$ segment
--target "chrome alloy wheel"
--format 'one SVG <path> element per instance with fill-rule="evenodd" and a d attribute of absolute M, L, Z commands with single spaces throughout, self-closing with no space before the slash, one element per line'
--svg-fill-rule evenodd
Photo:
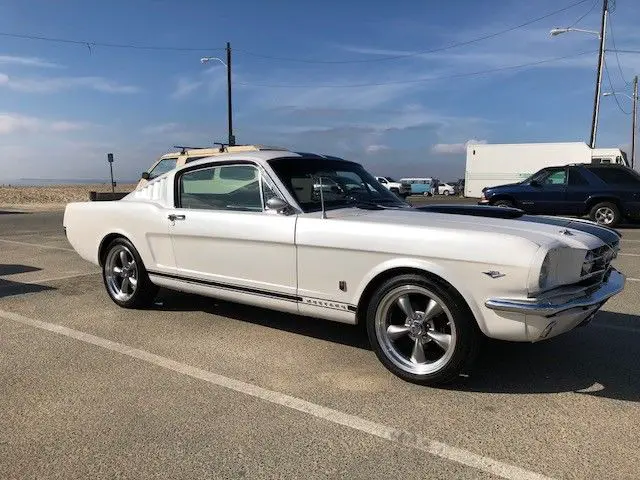
<path fill-rule="evenodd" d="M 608 225 L 614 222 L 615 215 L 614 211 L 610 207 L 604 206 L 597 209 L 595 213 L 595 219 L 597 223 L 604 225 Z"/>
<path fill-rule="evenodd" d="M 447 365 L 454 352 L 456 344 L 456 329 L 451 312 L 440 298 L 426 288 L 416 285 L 404 285 L 389 291 L 382 299 L 375 314 L 375 330 L 379 343 L 388 359 L 399 368 L 406 372 L 417 375 L 432 374 Z"/>
<path fill-rule="evenodd" d="M 125 245 L 119 244 L 110 250 L 105 261 L 104 271 L 106 284 L 111 296 L 117 300 L 125 302 L 131 299 L 135 293 L 138 285 L 138 268 L 134 257 L 131 251 Z"/>

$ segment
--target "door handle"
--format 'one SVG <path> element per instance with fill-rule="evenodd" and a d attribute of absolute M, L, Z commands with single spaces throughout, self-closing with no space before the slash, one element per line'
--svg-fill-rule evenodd
<path fill-rule="evenodd" d="M 179 220 L 183 220 L 186 218 L 185 215 L 168 214 L 168 219 L 172 221 Z"/>

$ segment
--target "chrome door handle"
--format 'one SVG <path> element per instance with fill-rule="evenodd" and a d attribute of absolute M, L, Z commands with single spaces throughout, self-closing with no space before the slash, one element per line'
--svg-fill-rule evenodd
<path fill-rule="evenodd" d="M 168 214 L 168 219 L 172 221 L 179 220 L 183 220 L 186 218 L 185 215 Z"/>

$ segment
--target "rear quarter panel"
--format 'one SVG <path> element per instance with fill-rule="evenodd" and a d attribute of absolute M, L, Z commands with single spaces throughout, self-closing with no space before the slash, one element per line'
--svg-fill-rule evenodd
<path fill-rule="evenodd" d="M 83 202 L 71 203 L 66 206 L 63 222 L 69 243 L 82 258 L 95 264 L 99 264 L 98 252 L 103 241 L 109 234 L 118 234 L 130 240 L 138 251 L 145 265 L 163 270 L 175 270 L 171 240 L 168 234 L 168 222 L 165 209 L 161 205 L 149 202 L 123 201 L 108 201 L 106 202 Z"/>

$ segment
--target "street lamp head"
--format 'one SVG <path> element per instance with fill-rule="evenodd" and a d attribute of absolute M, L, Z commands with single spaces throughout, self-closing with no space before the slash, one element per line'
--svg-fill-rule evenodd
<path fill-rule="evenodd" d="M 568 28 L 554 28 L 550 31 L 550 35 L 552 36 L 555 36 L 568 32 Z"/>
<path fill-rule="evenodd" d="M 615 93 L 613 92 L 606 92 L 602 94 L 604 98 L 605 97 L 615 95 Z"/>
<path fill-rule="evenodd" d="M 200 59 L 201 63 L 204 64 L 208 63 L 210 60 L 210 58 L 206 57 L 204 57 Z"/>

